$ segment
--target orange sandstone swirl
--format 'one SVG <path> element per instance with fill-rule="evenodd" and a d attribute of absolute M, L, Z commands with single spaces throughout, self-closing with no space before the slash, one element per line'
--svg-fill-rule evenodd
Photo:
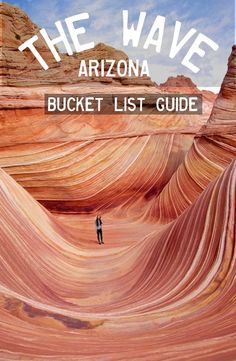
<path fill-rule="evenodd" d="M 209 185 L 196 202 L 173 222 L 162 229 L 154 229 L 137 243 L 129 242 L 116 247 L 109 245 L 104 249 L 91 248 L 86 250 L 78 243 L 75 247 L 71 235 L 19 185 L 1 170 L 0 176 L 1 266 L 0 283 L 1 301 L 0 318 L 1 354 L 4 360 L 13 360 L 20 357 L 32 360 L 97 360 L 101 359 L 122 360 L 180 360 L 184 357 L 193 360 L 233 360 L 236 354 L 235 289 L 235 242 L 236 164 L 234 160 L 221 176 Z M 110 227 L 107 234 L 112 238 L 116 230 Z"/>
<path fill-rule="evenodd" d="M 50 85 L 38 86 L 36 72 L 32 80 L 35 88 L 18 87 L 33 69 L 24 69 L 23 78 L 13 80 L 19 66 L 10 70 L 12 87 L 3 87 L 0 104 L 3 108 L 0 160 L 0 360 L 55 361 L 114 361 L 118 360 L 171 361 L 236 361 L 236 305 L 235 301 L 236 281 L 235 225 L 236 201 L 236 86 L 236 47 L 233 47 L 226 76 L 208 122 L 203 126 L 212 103 L 210 99 L 205 101 L 205 113 L 197 118 L 185 116 L 161 117 L 148 114 L 142 117 L 92 117 L 74 116 L 51 118 L 45 116 L 42 105 L 43 94 L 50 89 L 57 92 L 72 92 L 74 87 L 67 84 L 62 86 Z M 17 8 L 10 9 L 4 4 L 3 15 L 7 25 L 7 50 L 9 55 L 16 44 L 15 27 L 26 33 L 35 29 L 28 18 Z M 105 245 L 97 245 L 94 223 L 95 212 L 102 212 Z M 131 88 L 135 91 L 158 92 L 156 87 L 147 88 L 142 85 Z M 61 68 L 53 68 L 55 81 L 61 77 Z M 88 83 L 85 87 L 90 93 L 96 86 Z M 110 83 L 108 90 L 114 91 L 115 85 Z M 96 50 L 100 52 L 104 47 L 100 45 Z"/>
<path fill-rule="evenodd" d="M 158 197 L 157 200 L 146 213 L 146 219 L 158 220 L 162 222 L 168 222 L 174 219 L 178 216 L 195 200 L 211 181 L 215 179 L 230 163 L 236 156 L 236 58 L 236 46 L 233 46 L 232 52 L 228 64 L 228 70 L 223 82 L 220 92 L 213 107 L 211 116 L 206 124 L 201 129 L 195 137 L 192 146 L 186 155 L 184 160 Z"/>

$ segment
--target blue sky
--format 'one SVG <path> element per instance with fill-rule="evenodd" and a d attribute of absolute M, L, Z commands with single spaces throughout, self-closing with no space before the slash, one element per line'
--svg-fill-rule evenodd
<path fill-rule="evenodd" d="M 149 0 L 145 1 L 139 0 L 118 1 L 106 0 L 62 0 L 42 0 L 38 1 L 32 0 L 13 0 L 7 2 L 22 8 L 36 24 L 46 29 L 51 37 L 58 35 L 54 23 L 58 20 L 63 20 L 67 17 L 83 12 L 88 12 L 91 18 L 83 24 L 87 30 L 84 36 L 85 42 L 94 41 L 95 43 L 103 42 L 123 50 L 133 59 L 147 59 L 152 79 L 159 83 L 165 81 L 168 76 L 174 76 L 178 74 L 183 74 L 192 78 L 194 82 L 203 87 L 215 87 L 220 86 L 227 68 L 227 60 L 235 40 L 235 21 L 234 0 Z M 219 44 L 219 50 L 215 52 L 206 46 L 207 54 L 203 59 L 195 55 L 194 62 L 202 70 L 196 75 L 181 64 L 183 58 L 192 43 L 192 39 L 187 43 L 176 58 L 172 59 L 168 56 L 172 39 L 174 27 L 176 20 L 182 22 L 181 38 L 193 27 Z M 134 49 L 131 45 L 123 48 L 122 41 L 122 9 L 128 9 L 130 22 L 137 22 L 140 11 L 146 11 L 147 15 L 139 47 Z M 147 51 L 143 49 L 143 44 L 154 20 L 157 15 L 166 16 L 166 23 L 162 49 L 161 53 L 156 53 L 155 48 L 150 46 Z"/>

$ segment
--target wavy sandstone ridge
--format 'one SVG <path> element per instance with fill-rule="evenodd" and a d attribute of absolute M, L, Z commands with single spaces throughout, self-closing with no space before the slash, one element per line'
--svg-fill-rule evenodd
<path fill-rule="evenodd" d="M 68 232 L 24 190 L 2 171 L 0 175 L 1 235 L 1 308 L 0 313 L 1 355 L 3 359 L 13 359 L 22 354 L 33 360 L 43 360 L 86 359 L 90 360 L 109 359 L 182 360 L 183 355 L 190 360 L 233 360 L 236 350 L 235 346 L 236 336 L 234 293 L 235 289 L 235 209 L 236 163 L 233 162 L 224 173 L 208 186 L 197 201 L 172 224 L 159 231 L 152 230 L 150 235 L 135 243 L 128 240 L 125 244 L 98 249 L 92 247 L 84 248 L 72 234 Z M 112 223 L 107 226 L 107 237 L 110 243 L 115 240 L 117 232 Z M 90 230 L 83 225 L 80 232 L 89 240 Z"/>
<path fill-rule="evenodd" d="M 236 357 L 235 250 L 236 174 L 236 117 L 236 46 L 230 56 L 227 73 L 213 108 L 214 95 L 203 91 L 204 111 L 200 116 L 159 116 L 152 114 L 137 116 L 48 116 L 44 114 L 43 99 L 45 93 L 82 93 L 109 92 L 157 94 L 168 91 L 195 93 L 200 92 L 189 79 L 182 77 L 172 78 L 160 87 L 154 86 L 150 79 L 139 79 L 128 84 L 116 79 L 108 84 L 92 79 L 82 85 L 72 83 L 80 57 L 74 57 L 56 65 L 42 42 L 38 44 L 51 67 L 50 74 L 45 75 L 27 52 L 22 54 L 14 50 L 24 40 L 39 30 L 21 10 L 4 3 L 1 7 L 3 18 L 2 27 L 3 43 L 2 77 L 5 81 L 0 98 L 1 115 L 0 182 L 0 360 L 56 361 L 105 360 L 184 361 L 234 361 Z M 100 43 L 91 53 L 82 54 L 85 58 L 114 56 L 119 59 L 127 55 Z M 97 213 L 102 213 L 105 245 L 97 246 L 94 219 Z"/>
<path fill-rule="evenodd" d="M 44 114 L 44 93 L 51 93 L 116 93 L 133 93 L 157 94 L 170 90 L 134 79 L 134 83 L 126 84 L 118 79 L 107 86 L 95 79 L 90 79 L 82 85 L 74 84 L 71 77 L 78 68 L 80 58 L 100 58 L 112 57 L 118 60 L 128 56 L 123 53 L 103 44 L 98 44 L 94 50 L 64 59 L 58 64 L 50 58 L 50 54 L 44 43 L 39 41 L 37 45 L 50 65 L 50 69 L 45 73 L 31 57 L 29 53 L 16 51 L 17 47 L 40 29 L 31 22 L 27 15 L 16 7 L 5 4 L 1 4 L 2 13 L 3 59 L 2 67 L 4 84 L 0 98 L 1 115 L 0 120 L 1 125 L 0 166 L 35 197 L 50 210 L 68 212 L 92 212 L 100 208 L 104 210 L 121 206 L 121 211 L 136 217 L 141 206 L 148 211 L 155 200 L 183 160 L 192 143 L 193 136 L 207 120 L 210 114 L 215 96 L 203 92 L 203 114 L 192 117 L 185 115 L 172 116 L 151 114 L 132 116 L 117 115 L 107 116 L 82 115 L 54 116 Z M 195 86 L 189 87 L 192 83 L 181 76 L 182 87 L 181 92 L 200 92 Z M 146 179 L 143 183 L 142 174 L 146 174 Z M 64 64 L 68 68 L 65 77 Z M 49 80 L 54 80 L 52 85 Z"/>
<path fill-rule="evenodd" d="M 228 70 L 222 84 L 220 92 L 213 107 L 211 115 L 208 121 L 201 129 L 195 137 L 192 146 L 186 155 L 185 159 L 166 186 L 148 214 L 163 221 L 168 221 L 175 218 L 183 212 L 199 195 L 207 186 L 214 179 L 225 169 L 236 156 L 236 70 L 236 46 L 233 46 L 232 52 L 228 64 Z"/>
<path fill-rule="evenodd" d="M 6 110 L 3 116 L 4 127 L 1 135 L 3 143 L 0 149 L 0 166 L 36 198 L 50 209 L 56 211 L 85 212 L 122 206 L 121 213 L 137 216 L 141 205 L 146 214 L 146 220 L 166 222 L 173 219 L 191 204 L 208 184 L 212 180 L 228 165 L 235 155 L 234 117 L 225 129 L 224 124 L 220 135 L 221 125 L 218 125 L 218 134 L 208 135 L 208 125 L 202 128 L 197 136 L 193 139 L 208 112 L 201 116 L 158 116 L 154 115 L 124 116 L 93 116 L 89 115 L 75 116 L 45 116 L 43 110 L 17 109 L 18 111 Z M 142 178 L 145 173 L 145 182 Z"/>

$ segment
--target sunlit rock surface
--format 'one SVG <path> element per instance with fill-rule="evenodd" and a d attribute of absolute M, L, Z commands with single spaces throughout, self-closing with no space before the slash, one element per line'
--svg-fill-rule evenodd
<path fill-rule="evenodd" d="M 19 43 L 17 34 L 27 38 L 39 30 L 21 10 L 5 4 L 3 8 L 3 38 L 4 51 L 2 76 L 4 81 L 0 98 L 1 115 L 0 126 L 0 360 L 61 361 L 96 360 L 193 361 L 234 361 L 236 357 L 235 285 L 236 135 L 235 103 L 236 99 L 236 51 L 234 46 L 229 61 L 229 68 L 213 108 L 214 94 L 203 91 L 204 107 L 202 116 L 158 116 L 151 113 L 140 116 L 112 115 L 50 116 L 44 115 L 43 102 L 45 93 L 85 93 L 108 92 L 157 94 L 167 92 L 200 93 L 190 80 L 180 77 L 170 79 L 158 88 L 149 80 L 126 86 L 118 79 L 108 84 L 95 79 L 72 85 L 79 59 L 75 57 L 67 63 L 64 59 L 60 65 L 51 60 L 51 74 L 47 79 L 34 61 L 25 70 L 31 55 L 12 51 Z M 97 213 L 102 214 L 105 245 L 97 245 L 94 220 Z M 107 58 L 107 51 L 118 57 L 127 56 L 100 43 L 95 51 Z M 73 70 L 66 82 L 63 63 Z"/>
<path fill-rule="evenodd" d="M 45 210 L 3 170 L 0 175 L 1 239 L 1 307 L 0 312 L 1 354 L 4 359 L 16 359 L 20 355 L 26 355 L 32 360 L 76 360 L 85 359 L 92 360 L 105 359 L 182 360 L 183 356 L 192 360 L 233 360 L 235 355 L 235 302 L 234 298 L 235 278 L 235 206 L 236 165 L 234 161 L 220 177 L 216 178 L 187 210 L 171 224 L 164 227 L 153 226 L 148 228 L 141 222 L 133 222 L 127 218 L 119 223 L 109 217 L 105 218 L 106 244 L 102 249 L 95 245 L 91 230 L 94 220 L 88 217 L 77 219 L 76 229 L 65 227 L 62 219 L 57 219 Z"/>
<path fill-rule="evenodd" d="M 0 43 L 2 47 L 1 58 L 1 68 L 0 72 L 3 84 L 11 86 L 31 86 L 47 84 L 62 84 L 83 82 L 87 80 L 98 82 L 97 78 L 93 76 L 89 78 L 83 76 L 78 79 L 78 70 L 81 59 L 87 60 L 94 59 L 98 60 L 105 59 L 123 60 L 127 60 L 128 56 L 125 53 L 105 44 L 101 43 L 97 44 L 94 48 L 69 56 L 66 54 L 60 54 L 61 62 L 56 62 L 39 31 L 40 29 L 37 25 L 33 24 L 29 17 L 20 8 L 1 2 L 0 7 L 1 22 L 0 27 Z M 140 85 L 153 86 L 154 84 L 149 77 L 145 76 L 126 78 L 122 78 L 118 75 L 113 78 L 103 77 L 99 80 L 104 84 L 112 83 L 116 85 L 120 85 L 124 84 L 131 85 Z M 28 48 L 22 52 L 18 51 L 18 47 L 34 35 L 38 35 L 38 39 L 34 44 L 40 54 L 48 65 L 49 69 L 45 71 Z"/>
<path fill-rule="evenodd" d="M 199 195 L 208 185 L 216 177 L 225 169 L 236 156 L 236 70 L 236 47 L 234 46 L 229 60 L 227 73 L 225 77 L 219 94 L 214 105 L 211 115 L 208 121 L 200 130 L 195 137 L 192 146 L 181 165 L 168 183 L 150 212 L 155 217 L 170 220 L 181 214 Z"/>

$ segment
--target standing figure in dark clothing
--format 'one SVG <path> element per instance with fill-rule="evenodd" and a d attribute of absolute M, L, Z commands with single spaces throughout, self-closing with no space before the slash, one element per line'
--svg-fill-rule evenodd
<path fill-rule="evenodd" d="M 103 240 L 102 227 L 102 223 L 101 216 L 97 216 L 96 218 L 95 225 L 96 223 L 96 228 L 98 243 L 100 244 L 104 244 Z"/>

